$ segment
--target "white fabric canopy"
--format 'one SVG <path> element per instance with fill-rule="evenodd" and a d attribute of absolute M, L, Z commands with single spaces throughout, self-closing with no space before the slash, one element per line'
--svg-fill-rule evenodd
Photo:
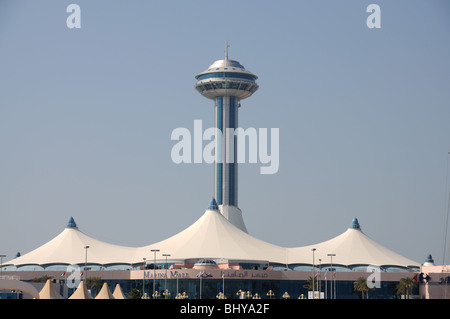
<path fill-rule="evenodd" d="M 56 289 L 51 279 L 48 279 L 45 284 L 44 286 L 39 293 L 39 298 L 42 299 L 63 299 L 63 298 Z"/>
<path fill-rule="evenodd" d="M 315 265 L 317 265 L 320 258 L 322 264 L 332 264 L 346 266 L 369 265 L 378 267 L 387 266 L 414 267 L 418 267 L 421 265 L 416 262 L 400 255 L 379 244 L 366 235 L 359 229 L 350 228 L 340 235 L 327 241 L 313 245 L 289 249 L 289 262 L 295 264 L 312 264 L 313 260 L 312 249 L 317 249 L 314 251 Z M 332 261 L 330 254 L 334 254 Z"/>
<path fill-rule="evenodd" d="M 102 286 L 102 288 L 98 294 L 95 298 L 96 299 L 115 299 L 115 298 L 111 292 L 107 283 L 105 281 Z"/>
<path fill-rule="evenodd" d="M 151 261 L 153 257 L 151 249 L 159 249 L 162 253 L 166 252 L 171 254 L 171 259 L 182 260 L 197 258 L 223 259 L 245 261 L 268 261 L 285 264 L 287 261 L 287 249 L 282 247 L 271 244 L 258 239 L 241 230 L 232 224 L 217 210 L 207 209 L 205 213 L 191 226 L 177 234 L 167 239 L 148 246 L 142 247 L 137 250 L 137 257 L 141 259 L 144 257 Z"/>
<path fill-rule="evenodd" d="M 120 285 L 121 284 L 116 284 L 113 294 L 114 299 L 127 299 L 123 293 L 121 288 Z"/>
<path fill-rule="evenodd" d="M 311 265 L 313 261 L 311 249 L 315 248 L 315 260 L 321 259 L 323 264 L 331 262 L 329 254 L 334 254 L 333 263 L 344 266 L 363 265 L 407 267 L 420 267 L 419 263 L 402 256 L 377 243 L 362 232 L 356 219 L 356 226 L 350 228 L 339 236 L 318 244 L 300 247 L 288 248 L 275 245 L 256 238 L 241 230 L 232 224 L 216 209 L 207 209 L 199 219 L 186 229 L 171 237 L 151 245 L 140 247 L 128 247 L 109 244 L 95 239 L 81 232 L 72 221 L 60 234 L 45 244 L 30 252 L 3 265 L 29 265 L 74 264 L 81 265 L 85 263 L 86 253 L 85 246 L 89 246 L 88 253 L 88 264 L 108 265 L 115 264 L 133 264 L 142 263 L 143 259 L 153 260 L 154 256 L 151 250 L 157 248 L 160 252 L 157 257 L 161 261 L 161 254 L 165 253 L 170 254 L 170 260 L 178 261 L 199 259 L 204 258 L 246 262 L 257 262 L 298 265 Z"/>
<path fill-rule="evenodd" d="M 86 250 L 84 247 L 89 246 L 88 251 L 88 259 L 90 264 L 97 264 L 102 265 L 120 263 L 131 263 L 134 259 L 136 248 L 114 245 L 97 240 L 79 231 L 77 227 L 66 227 L 61 233 L 48 242 L 32 251 L 13 260 L 8 264 L 21 265 L 40 265 L 63 264 L 71 265 L 72 264 L 84 264 L 86 257 Z"/>
<path fill-rule="evenodd" d="M 75 291 L 69 298 L 70 299 L 93 299 L 92 295 L 88 291 L 84 281 L 81 281 L 78 287 Z"/>

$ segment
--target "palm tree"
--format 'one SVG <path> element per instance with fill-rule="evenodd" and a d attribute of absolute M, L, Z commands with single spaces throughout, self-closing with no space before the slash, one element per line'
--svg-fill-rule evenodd
<path fill-rule="evenodd" d="M 317 290 L 318 288 L 318 284 L 317 279 L 313 278 L 314 277 L 309 277 L 307 281 L 304 285 L 303 288 L 308 289 L 306 290 L 311 291 L 313 290 L 313 286 Z M 314 281 L 314 285 L 313 285 L 313 281 Z"/>
<path fill-rule="evenodd" d="M 409 299 L 411 293 L 413 288 L 414 288 L 417 286 L 417 282 L 416 282 L 411 278 L 407 277 L 401 279 L 396 287 L 397 292 L 395 293 L 398 295 L 405 295 L 407 300 L 408 299 Z"/>
<path fill-rule="evenodd" d="M 99 290 L 99 288 L 101 288 L 103 284 L 101 277 L 88 277 L 86 281 L 87 285 L 92 289 L 95 289 L 95 294 L 93 295 L 96 295 Z"/>
<path fill-rule="evenodd" d="M 141 291 L 135 288 L 134 288 L 127 294 L 127 298 L 130 299 L 140 299 L 142 296 Z"/>
<path fill-rule="evenodd" d="M 368 300 L 368 296 L 369 288 L 367 284 L 367 279 L 363 277 L 359 277 L 353 284 L 354 290 L 361 293 L 362 299 L 364 299 L 364 294 L 365 292 Z"/>

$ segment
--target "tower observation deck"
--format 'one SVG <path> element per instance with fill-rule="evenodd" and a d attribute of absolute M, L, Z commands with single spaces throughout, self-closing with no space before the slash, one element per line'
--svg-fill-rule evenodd
<path fill-rule="evenodd" d="M 241 105 L 239 101 L 251 96 L 259 87 L 256 81 L 258 77 L 254 74 L 244 68 L 239 62 L 228 59 L 228 43 L 225 52 L 225 59 L 216 61 L 204 71 L 196 76 L 197 81 L 195 85 L 196 90 L 205 97 L 214 100 L 215 118 L 214 116 L 215 128 L 220 131 L 223 139 L 217 138 L 215 142 L 215 154 L 214 195 L 221 212 L 231 222 L 246 232 L 246 228 L 242 218 L 242 214 L 238 206 L 238 192 L 237 135 L 227 133 L 227 129 L 233 132 L 234 129 L 238 128 L 238 110 Z"/>

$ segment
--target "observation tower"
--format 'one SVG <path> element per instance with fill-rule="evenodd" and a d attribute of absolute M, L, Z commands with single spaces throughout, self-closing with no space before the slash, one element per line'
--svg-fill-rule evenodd
<path fill-rule="evenodd" d="M 220 131 L 222 138 L 215 139 L 215 156 L 214 195 L 220 211 L 230 222 L 244 231 L 247 232 L 242 216 L 242 212 L 238 207 L 238 174 L 237 151 L 237 137 L 234 133 L 234 129 L 238 128 L 238 110 L 241 105 L 240 101 L 251 96 L 258 88 L 256 81 L 258 77 L 254 74 L 247 70 L 237 61 L 228 59 L 228 43 L 226 43 L 225 55 L 225 59 L 216 61 L 204 71 L 200 73 L 195 77 L 197 80 L 195 87 L 200 94 L 207 98 L 214 100 L 214 105 L 215 115 L 214 120 L 216 132 Z"/>

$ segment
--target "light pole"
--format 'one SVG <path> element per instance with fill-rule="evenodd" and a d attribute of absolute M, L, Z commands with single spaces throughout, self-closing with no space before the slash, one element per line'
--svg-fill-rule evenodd
<path fill-rule="evenodd" d="M 270 298 L 271 300 L 274 295 L 274 292 L 271 290 L 269 290 L 266 295 L 269 296 L 269 300 Z"/>
<path fill-rule="evenodd" d="M 199 294 L 199 299 L 202 299 L 202 276 L 206 273 L 203 271 L 201 272 L 197 275 L 199 277 L 200 285 L 199 289 L 200 293 Z"/>
<path fill-rule="evenodd" d="M 328 254 L 326 255 L 331 257 L 331 276 L 332 276 L 330 280 L 330 290 L 331 298 L 329 299 L 334 299 L 333 296 L 333 278 L 334 280 L 333 271 L 333 267 L 332 260 L 333 256 L 336 256 L 336 254 Z"/>
<path fill-rule="evenodd" d="M 177 286 L 176 291 L 176 295 L 178 298 L 179 294 L 179 285 L 178 278 L 179 280 L 178 276 L 179 278 L 178 273 L 178 271 L 175 272 L 176 278 L 176 288 Z"/>
<path fill-rule="evenodd" d="M 86 284 L 87 274 L 87 251 L 89 247 L 90 249 L 90 246 L 86 246 L 84 247 L 86 251 L 85 256 L 85 277 L 84 275 L 85 282 Z"/>
<path fill-rule="evenodd" d="M 145 274 L 146 258 L 143 258 L 143 281 L 142 296 L 144 296 L 145 288 Z"/>
<path fill-rule="evenodd" d="M 156 270 L 155 272 L 156 268 L 156 253 L 160 251 L 159 249 L 153 249 L 150 251 L 154 253 L 154 261 L 153 268 L 154 272 L 153 277 L 153 295 L 155 299 L 157 295 L 155 292 L 155 282 Z"/>
<path fill-rule="evenodd" d="M 6 255 L 0 255 L 0 277 L 2 277 L 2 263 L 3 257 L 6 257 Z"/>
<path fill-rule="evenodd" d="M 317 250 L 314 248 L 311 249 L 313 253 L 313 262 L 312 267 L 313 273 L 312 282 L 313 298 L 314 300 L 315 296 L 315 276 L 314 267 L 315 269 L 314 253 Z"/>
<path fill-rule="evenodd" d="M 163 254 L 164 257 L 166 257 L 165 270 L 165 293 L 166 291 L 165 300 L 167 297 L 167 267 L 168 269 L 167 264 L 167 257 L 172 256 L 169 254 Z"/>
<path fill-rule="evenodd" d="M 224 297 L 225 297 L 225 292 L 224 294 L 225 290 L 225 283 L 224 285 L 225 279 L 224 281 L 225 276 L 223 270 L 222 272 L 222 278 L 223 284 L 223 288 L 222 292 Z"/>
<path fill-rule="evenodd" d="M 319 263 L 318 278 L 318 284 L 319 298 L 320 300 L 321 290 L 321 261 L 323 260 L 319 259 Z"/>

